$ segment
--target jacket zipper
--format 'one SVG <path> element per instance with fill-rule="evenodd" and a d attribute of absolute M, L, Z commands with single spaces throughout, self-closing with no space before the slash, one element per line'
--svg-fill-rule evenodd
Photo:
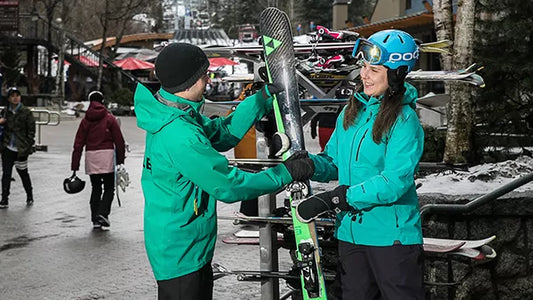
<path fill-rule="evenodd" d="M 364 133 L 358 145 L 358 148 L 357 149 L 355 161 L 358 161 L 360 150 L 360 149 L 362 145 L 362 143 L 369 129 L 367 128 Z"/>
<path fill-rule="evenodd" d="M 359 143 L 356 154 L 356 159 L 354 160 L 358 161 L 360 149 L 362 145 L 362 143 L 369 129 L 370 128 L 367 128 L 364 133 Z M 368 124 L 370 120 L 372 117 L 372 111 L 370 111 L 370 115 L 368 116 L 364 125 Z"/>
<path fill-rule="evenodd" d="M 356 139 L 357 134 L 362 127 L 368 123 L 372 116 L 372 111 L 370 111 L 370 115 L 367 118 L 364 124 L 358 128 L 356 133 L 354 135 L 352 140 L 352 144 L 350 148 L 350 157 L 349 155 L 350 160 L 348 161 L 351 161 L 353 156 L 353 146 Z M 355 161 L 357 161 L 358 160 L 359 152 L 362 142 L 368 130 L 368 128 L 364 131 L 363 137 L 359 143 L 358 148 L 356 153 L 356 157 Z M 352 179 L 351 172 L 351 168 L 348 168 L 349 174 L 348 178 L 351 185 L 351 177 Z"/>

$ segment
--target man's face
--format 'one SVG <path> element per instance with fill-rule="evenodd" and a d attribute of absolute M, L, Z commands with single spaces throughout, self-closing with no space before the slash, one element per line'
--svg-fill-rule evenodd
<path fill-rule="evenodd" d="M 9 103 L 10 103 L 15 106 L 16 105 L 18 105 L 21 101 L 21 95 L 17 93 L 12 93 L 8 98 Z"/>
<path fill-rule="evenodd" d="M 211 82 L 211 78 L 206 74 L 203 76 L 189 89 L 191 93 L 191 98 L 193 98 L 189 100 L 196 101 L 201 101 L 206 88 L 206 85 Z"/>

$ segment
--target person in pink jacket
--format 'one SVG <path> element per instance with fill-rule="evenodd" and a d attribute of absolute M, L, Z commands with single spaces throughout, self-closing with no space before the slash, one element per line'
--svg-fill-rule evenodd
<path fill-rule="evenodd" d="M 85 171 L 90 177 L 92 189 L 90 200 L 91 217 L 93 228 L 110 227 L 109 217 L 112 201 L 114 197 L 115 179 L 114 173 L 115 169 L 115 164 L 120 165 L 124 163 L 125 155 L 125 142 L 118 123 L 116 119 L 103 105 L 104 97 L 102 93 L 98 91 L 93 91 L 88 96 L 90 104 L 88 109 L 78 128 L 74 142 L 71 165 L 71 170 L 75 172 L 79 170 L 81 156 L 83 148 L 85 147 Z"/>

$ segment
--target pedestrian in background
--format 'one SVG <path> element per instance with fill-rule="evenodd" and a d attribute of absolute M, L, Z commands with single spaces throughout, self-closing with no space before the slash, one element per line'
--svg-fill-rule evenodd
<path fill-rule="evenodd" d="M 310 32 L 314 32 L 316 30 L 316 26 L 314 22 L 315 21 L 310 21 L 309 26 Z"/>
<path fill-rule="evenodd" d="M 145 246 L 158 286 L 158 299 L 208 300 L 213 298 L 213 272 L 211 266 L 217 235 L 217 201 L 230 202 L 252 199 L 264 194 L 275 192 L 293 180 L 304 181 L 313 173 L 303 166 L 312 163 L 307 156 L 300 158 L 295 155 L 282 164 L 257 173 L 245 172 L 229 165 L 226 157 L 221 153 L 234 147 L 257 121 L 273 109 L 273 94 L 283 89 L 273 85 L 266 86 L 240 103 L 234 112 L 227 116 L 211 119 L 198 113 L 204 103 L 203 93 L 210 79 L 207 73 L 209 61 L 204 52 L 197 46 L 183 43 L 175 43 L 167 45 L 156 58 L 155 70 L 162 87 L 155 95 L 145 86 L 138 83 L 134 98 L 138 126 L 146 131 L 146 142 L 141 181 L 145 200 L 144 221 Z"/>
<path fill-rule="evenodd" d="M 88 96 L 90 104 L 85 116 L 81 121 L 75 137 L 72 155 L 71 165 L 71 169 L 74 173 L 79 170 L 83 148 L 85 147 L 85 170 L 90 178 L 92 189 L 90 198 L 91 220 L 94 228 L 110 227 L 109 215 L 111 211 L 111 205 L 114 197 L 115 183 L 115 167 L 124 164 L 125 156 L 125 142 L 117 120 L 106 108 L 103 103 L 105 98 L 102 93 L 98 91 L 92 91 Z"/>
<path fill-rule="evenodd" d="M 2 178 L 2 197 L 0 203 L 0 208 L 8 208 L 8 196 L 9 198 L 13 165 L 21 179 L 26 195 L 26 202 L 27 206 L 33 205 L 34 201 L 32 190 L 32 184 L 28 169 L 28 158 L 30 154 L 34 152 L 35 132 L 35 120 L 30 109 L 23 105 L 21 101 L 21 92 L 16 88 L 10 88 L 7 93 L 8 99 L 8 104 L 5 110 L 1 113 L 0 124 L 4 125 L 2 142 L 0 144 L 2 155 L 2 165 L 3 169 Z"/>
<path fill-rule="evenodd" d="M 323 153 L 311 156 L 317 171 L 311 180 L 323 181 L 338 180 L 339 186 L 331 191 L 314 195 L 299 203 L 296 209 L 298 219 L 308 222 L 327 211 L 336 211 L 336 237 L 339 241 L 339 266 L 337 277 L 340 281 L 342 293 L 341 299 L 425 299 L 421 219 L 414 178 L 423 151 L 424 133 L 415 109 L 417 91 L 412 85 L 405 83 L 405 79 L 418 60 L 419 50 L 412 36 L 400 30 L 384 30 L 374 34 L 367 40 L 359 39 L 354 48 L 353 56 L 362 60 L 363 65 L 360 72 L 363 90 L 350 97 L 349 102 L 338 117 L 335 130 Z"/>

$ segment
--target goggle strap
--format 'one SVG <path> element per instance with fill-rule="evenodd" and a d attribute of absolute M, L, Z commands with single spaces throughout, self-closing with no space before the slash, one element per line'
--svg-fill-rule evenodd
<path fill-rule="evenodd" d="M 356 57 L 358 50 L 359 46 L 361 39 L 362 38 L 358 38 L 356 42 L 355 43 L 352 53 L 352 55 L 354 58 L 358 58 Z"/>

